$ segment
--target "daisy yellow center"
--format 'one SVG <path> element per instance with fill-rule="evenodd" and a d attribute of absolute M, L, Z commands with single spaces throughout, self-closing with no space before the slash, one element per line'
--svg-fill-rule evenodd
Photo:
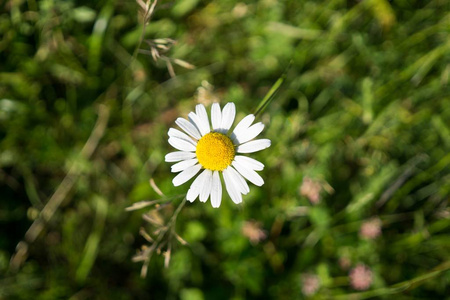
<path fill-rule="evenodd" d="M 199 140 L 197 144 L 196 151 L 197 158 L 200 164 L 206 169 L 217 171 L 222 171 L 228 167 L 232 162 L 234 158 L 235 154 L 234 146 L 230 138 L 222 133 L 212 132 L 205 135 Z"/>

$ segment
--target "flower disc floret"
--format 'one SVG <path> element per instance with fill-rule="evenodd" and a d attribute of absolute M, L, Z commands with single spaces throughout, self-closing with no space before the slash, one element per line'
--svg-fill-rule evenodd
<path fill-rule="evenodd" d="M 204 168 L 214 171 L 222 171 L 232 164 L 235 155 L 235 151 L 234 146 L 230 138 L 222 133 L 214 132 L 210 132 L 202 137 L 197 144 L 196 151 L 196 155 L 199 162 Z"/>

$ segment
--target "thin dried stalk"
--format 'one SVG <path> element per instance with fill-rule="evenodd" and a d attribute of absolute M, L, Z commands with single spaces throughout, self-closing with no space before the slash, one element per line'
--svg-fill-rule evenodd
<path fill-rule="evenodd" d="M 164 226 L 161 225 L 154 233 L 158 237 L 155 239 L 151 239 L 152 243 L 150 247 L 143 247 L 141 251 L 135 255 L 132 259 L 133 262 L 143 262 L 141 270 L 141 277 L 145 278 L 147 274 L 148 270 L 148 266 L 150 262 L 151 258 L 155 252 L 158 254 L 162 253 L 165 258 L 164 261 L 166 267 L 169 266 L 172 249 L 172 238 L 173 236 L 183 245 L 187 244 L 187 242 L 177 235 L 175 231 L 175 227 L 177 218 L 181 210 L 184 206 L 186 202 L 186 198 L 185 196 L 166 225 Z M 163 248 L 167 245 L 167 250 L 163 253 Z M 145 216 L 149 216 L 146 213 L 143 217 Z M 143 232 L 146 234 L 145 229 Z M 141 234 L 142 236 L 142 229 Z"/>
<path fill-rule="evenodd" d="M 16 247 L 16 252 L 12 257 L 10 261 L 10 266 L 11 270 L 17 270 L 23 263 L 27 257 L 28 245 L 35 241 L 44 228 L 45 224 L 50 220 L 73 187 L 81 172 L 80 168 L 74 162 L 69 171 L 50 199 L 49 200 L 40 213 L 39 216 L 32 224 L 25 234 L 24 241 L 21 241 Z M 105 132 L 109 118 L 110 108 L 106 105 L 101 104 L 99 107 L 98 118 L 93 130 L 81 151 L 80 156 L 85 159 L 89 159 L 97 147 Z"/>
<path fill-rule="evenodd" d="M 157 194 L 161 196 L 166 196 L 163 193 L 156 184 L 153 178 L 152 177 L 149 181 L 150 185 Z"/>

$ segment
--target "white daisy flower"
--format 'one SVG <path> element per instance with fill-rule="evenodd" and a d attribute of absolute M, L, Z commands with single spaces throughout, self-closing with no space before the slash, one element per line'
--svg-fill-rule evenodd
<path fill-rule="evenodd" d="M 230 130 L 234 122 L 236 111 L 234 103 L 227 103 L 221 112 L 219 103 L 213 103 L 211 110 L 211 127 L 206 109 L 201 103 L 196 106 L 196 112 L 190 112 L 188 116 L 189 121 L 183 118 L 179 118 L 174 122 L 185 132 L 172 128 L 168 131 L 169 142 L 172 146 L 180 151 L 170 153 L 165 156 L 165 162 L 178 162 L 171 167 L 172 173 L 180 172 L 172 181 L 175 187 L 188 181 L 201 171 L 197 178 L 192 183 L 186 197 L 188 201 L 192 202 L 198 197 L 201 202 L 206 202 L 210 196 L 212 205 L 215 209 L 220 206 L 222 197 L 221 173 L 223 178 L 227 192 L 234 203 L 238 204 L 242 202 L 242 194 L 247 195 L 250 190 L 245 179 L 258 186 L 264 185 L 264 179 L 254 171 L 263 171 L 264 165 L 257 160 L 237 154 L 244 153 L 253 153 L 267 148 L 272 144 L 269 139 L 253 139 L 262 132 L 264 126 L 261 122 L 251 125 L 256 117 L 252 114 L 248 115 L 239 122 L 233 131 Z"/>

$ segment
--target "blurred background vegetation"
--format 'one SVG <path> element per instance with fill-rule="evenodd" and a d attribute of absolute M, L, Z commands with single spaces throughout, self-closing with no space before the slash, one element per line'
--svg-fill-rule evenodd
<path fill-rule="evenodd" d="M 251 299 L 346 298 L 425 299 L 442 299 L 450 295 L 450 171 L 450 3 L 446 0 L 422 0 L 232 1 L 159 1 L 154 8 L 141 1 L 9 0 L 0 2 L 0 299 Z M 151 258 L 146 278 L 140 278 L 141 264 L 131 260 L 142 245 L 152 245 L 142 237 L 144 230 L 154 238 L 174 213 L 189 185 L 175 188 L 164 155 L 172 150 L 167 141 L 167 132 L 179 115 L 183 117 L 199 103 L 235 101 L 239 119 L 254 111 L 275 82 L 284 75 L 285 81 L 259 118 L 266 126 L 263 136 L 272 140 L 272 147 L 255 156 L 267 166 L 261 173 L 266 183 L 260 188 L 252 186 L 242 205 L 235 206 L 225 193 L 220 209 L 212 209 L 209 203 L 188 203 L 180 211 L 174 224 L 178 239 L 172 239 Z M 162 198 L 161 192 L 169 198 L 160 206 L 125 212 L 132 203 Z"/>

